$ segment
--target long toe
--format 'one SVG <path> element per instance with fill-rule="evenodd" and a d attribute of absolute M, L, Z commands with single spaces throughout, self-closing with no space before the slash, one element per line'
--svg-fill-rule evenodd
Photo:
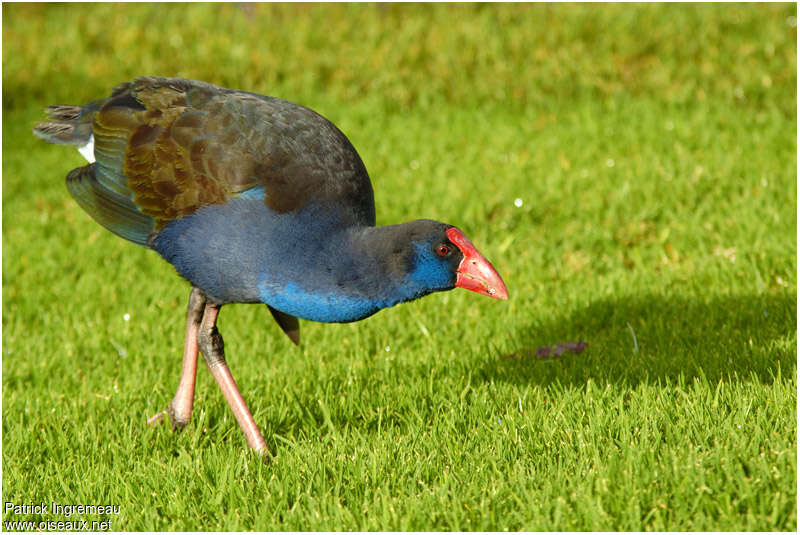
<path fill-rule="evenodd" d="M 164 417 L 168 412 L 167 410 L 163 410 L 147 419 L 147 424 L 150 426 L 155 426 L 159 424 L 163 419 Z"/>

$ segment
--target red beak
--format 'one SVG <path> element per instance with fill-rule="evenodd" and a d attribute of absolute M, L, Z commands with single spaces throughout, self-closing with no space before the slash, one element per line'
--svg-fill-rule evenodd
<path fill-rule="evenodd" d="M 463 257 L 457 270 L 456 286 L 498 299 L 508 299 L 508 292 L 502 279 L 489 261 L 481 255 L 466 236 L 457 227 L 451 227 L 445 231 L 451 242 L 461 250 Z"/>

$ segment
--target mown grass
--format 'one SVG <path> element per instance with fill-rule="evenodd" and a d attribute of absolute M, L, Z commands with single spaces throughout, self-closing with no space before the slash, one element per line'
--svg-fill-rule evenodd
<path fill-rule="evenodd" d="M 109 519 L 117 530 L 796 530 L 796 14 L 794 5 L 35 5 L 3 4 L 3 501 L 114 504 L 123 510 Z M 512 296 L 505 304 L 460 291 L 438 294 L 349 325 L 302 324 L 303 346 L 294 349 L 259 306 L 227 306 L 219 319 L 232 369 L 276 457 L 264 466 L 247 453 L 239 431 L 209 374 L 199 371 L 195 418 L 182 434 L 146 427 L 144 418 L 165 407 L 177 384 L 187 286 L 157 256 L 101 230 L 68 196 L 62 178 L 82 161 L 77 152 L 43 144 L 30 134 L 45 104 L 85 102 L 106 94 L 111 86 L 140 74 L 183 76 L 282 97 L 310 106 L 337 123 L 357 147 L 373 178 L 379 224 L 429 217 L 459 225 L 503 274 Z M 537 347 L 571 340 L 588 341 L 586 352 L 543 361 L 532 356 Z M 5 513 L 3 521 L 67 519 Z"/>

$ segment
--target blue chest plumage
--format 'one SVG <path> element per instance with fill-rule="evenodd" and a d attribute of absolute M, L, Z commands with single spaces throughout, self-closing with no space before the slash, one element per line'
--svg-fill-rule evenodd
<path fill-rule="evenodd" d="M 381 309 L 396 304 L 391 300 L 387 300 L 355 296 L 344 292 L 330 291 L 309 291 L 302 288 L 299 284 L 292 282 L 285 284 L 272 284 L 265 281 L 260 288 L 262 301 L 281 311 L 294 316 L 321 322 L 347 322 L 356 321 L 372 315 Z"/>
<path fill-rule="evenodd" d="M 221 303 L 243 302 L 247 303 L 262 302 L 290 315 L 321 322 L 347 322 L 359 320 L 394 304 L 419 297 L 431 291 L 424 283 L 432 279 L 436 282 L 437 268 L 422 263 L 402 281 L 392 281 L 371 257 L 352 250 L 352 235 L 360 229 L 342 224 L 322 207 L 310 205 L 297 212 L 278 214 L 265 206 L 263 191 L 253 190 L 225 204 L 208 206 L 187 217 L 170 222 L 153 241 L 153 246 L 182 276 L 201 289 L 212 299 Z M 436 285 L 445 286 L 452 283 L 447 279 Z"/>

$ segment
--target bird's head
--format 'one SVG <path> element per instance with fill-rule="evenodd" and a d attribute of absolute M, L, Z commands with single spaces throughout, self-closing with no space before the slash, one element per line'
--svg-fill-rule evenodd
<path fill-rule="evenodd" d="M 508 299 L 508 292 L 501 277 L 492 265 L 474 246 L 461 230 L 456 227 L 433 221 L 422 220 L 409 223 L 410 239 L 412 253 L 406 257 L 407 271 L 406 280 L 424 287 L 429 291 L 446 290 L 459 287 L 498 299 Z"/>

